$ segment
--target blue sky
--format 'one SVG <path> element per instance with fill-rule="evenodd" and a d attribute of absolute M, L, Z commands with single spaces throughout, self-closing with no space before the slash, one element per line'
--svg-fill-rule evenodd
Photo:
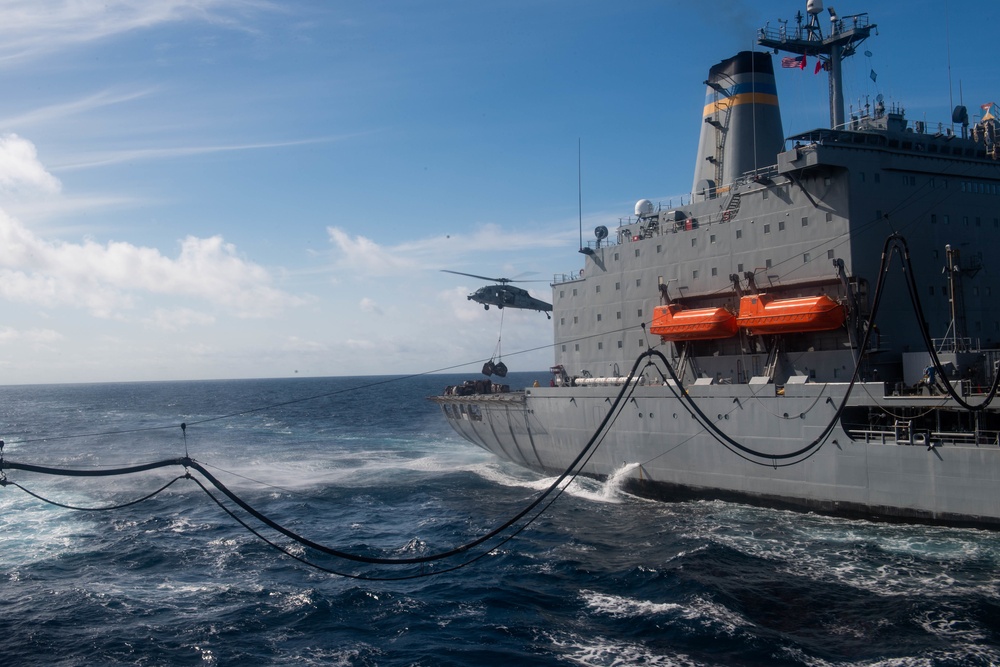
<path fill-rule="evenodd" d="M 582 144 L 583 226 L 588 238 L 596 224 L 617 225 L 638 199 L 677 200 L 690 189 L 707 71 L 711 65 L 753 45 L 756 28 L 794 16 L 806 3 L 776 1 L 701 3 L 644 0 L 604 2 L 558 0 L 305 2 L 255 0 L 35 1 L 1 0 L 0 17 L 0 384 L 20 383 L 417 373 L 463 365 L 474 371 L 496 348 L 502 317 L 465 299 L 481 283 L 439 270 L 539 279 L 526 287 L 548 301 L 551 276 L 579 269 L 577 150 Z M 955 104 L 961 94 L 971 113 L 1000 95 L 995 65 L 972 13 L 945 3 L 918 0 L 907 3 L 833 3 L 840 15 L 869 11 L 880 32 L 846 68 L 845 87 L 849 103 L 877 94 L 906 107 L 909 117 L 935 123 L 950 120 L 949 75 Z M 502 350 L 511 370 L 545 369 L 551 362 L 551 323 L 537 312 L 504 312 Z M 826 81 L 809 70 L 777 72 L 786 134 L 826 124 Z"/>

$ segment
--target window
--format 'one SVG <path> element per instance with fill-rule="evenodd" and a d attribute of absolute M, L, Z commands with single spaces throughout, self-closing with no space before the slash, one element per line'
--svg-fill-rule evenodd
<path fill-rule="evenodd" d="M 769 234 L 770 232 L 770 224 L 764 224 L 763 229 L 763 233 L 765 234 Z"/>
<path fill-rule="evenodd" d="M 616 281 L 615 286 L 616 291 L 620 291 L 620 287 L 621 283 Z"/>
<path fill-rule="evenodd" d="M 803 263 L 808 263 L 810 260 L 810 253 L 806 252 L 807 253 L 803 253 Z"/>
<path fill-rule="evenodd" d="M 575 351 L 579 351 L 579 343 L 578 343 L 574 345 L 574 347 Z"/>
<path fill-rule="evenodd" d="M 564 343 L 561 347 L 561 351 L 564 352 L 566 351 L 566 346 Z"/>
<path fill-rule="evenodd" d="M 765 268 L 769 269 L 772 267 L 772 263 L 771 259 L 766 259 L 765 262 Z"/>
<path fill-rule="evenodd" d="M 560 319 L 560 325 L 565 325 L 565 319 L 566 318 L 562 317 Z"/>
<path fill-rule="evenodd" d="M 640 255 L 640 251 L 637 247 L 634 252 L 636 257 L 638 258 Z"/>
<path fill-rule="evenodd" d="M 716 235 L 712 234 L 711 236 L 710 234 L 710 244 L 715 244 L 716 242 Z"/>
<path fill-rule="evenodd" d="M 661 253 L 662 249 L 662 246 L 658 244 L 656 247 L 656 251 L 657 253 Z"/>
<path fill-rule="evenodd" d="M 600 285 L 596 285 L 595 287 L 595 291 L 596 293 L 600 293 Z"/>
<path fill-rule="evenodd" d="M 574 324 L 578 324 L 578 316 L 574 316 L 573 321 Z"/>
<path fill-rule="evenodd" d="M 617 311 L 616 315 L 618 320 L 621 320 L 621 311 Z"/>
<path fill-rule="evenodd" d="M 643 311 L 640 307 L 640 309 L 638 309 L 637 314 L 638 317 L 641 318 L 643 317 Z"/>
<path fill-rule="evenodd" d="M 801 220 L 801 226 L 804 227 L 808 226 L 809 222 L 809 221 L 808 217 L 803 217 Z"/>
<path fill-rule="evenodd" d="M 929 295 L 932 296 L 934 295 L 934 287 L 935 286 L 931 285 L 929 287 Z"/>
<path fill-rule="evenodd" d="M 602 321 L 602 314 L 598 313 L 596 317 L 596 318 L 598 322 Z"/>
<path fill-rule="evenodd" d="M 623 341 L 618 339 L 617 344 L 618 349 L 622 349 L 623 347 Z"/>
<path fill-rule="evenodd" d="M 778 226 L 778 230 L 780 231 L 784 231 L 785 229 L 785 222 L 783 221 L 779 221 Z"/>
<path fill-rule="evenodd" d="M 602 350 L 603 348 L 603 344 L 602 342 L 598 342 L 597 347 L 598 350 Z"/>
<path fill-rule="evenodd" d="M 565 292 L 564 290 L 560 290 L 559 294 L 559 298 L 564 298 L 565 294 Z"/>
<path fill-rule="evenodd" d="M 743 273 L 744 269 L 744 265 L 741 263 L 739 263 L 737 267 L 738 274 L 739 273 Z"/>
<path fill-rule="evenodd" d="M 699 276 L 699 271 L 697 270 L 693 270 L 692 273 L 692 277 L 693 279 L 697 279 Z"/>
<path fill-rule="evenodd" d="M 572 291 L 572 296 L 577 296 L 577 290 L 575 287 Z"/>
<path fill-rule="evenodd" d="M 636 287 L 637 287 L 641 286 L 641 279 L 636 279 Z"/>
<path fill-rule="evenodd" d="M 718 269 L 715 267 L 714 266 L 711 270 L 711 274 L 713 277 L 718 275 Z"/>
<path fill-rule="evenodd" d="M 826 222 L 832 222 L 833 218 L 833 214 L 830 212 L 825 213 L 825 218 Z"/>
<path fill-rule="evenodd" d="M 937 224 L 937 215 L 935 214 L 931 214 L 930 219 L 930 223 L 933 224 Z"/>
<path fill-rule="evenodd" d="M 742 231 L 741 229 L 737 229 L 736 232 L 736 238 L 738 239 L 742 238 Z"/>
<path fill-rule="evenodd" d="M 694 247 L 696 246 L 697 237 L 692 237 L 691 240 L 691 246 Z"/>
<path fill-rule="evenodd" d="M 619 254 L 620 253 L 616 252 L 614 254 L 614 260 L 617 261 L 619 260 Z"/>
<path fill-rule="evenodd" d="M 880 173 L 876 172 L 874 175 L 874 181 L 876 184 L 880 183 Z"/>
<path fill-rule="evenodd" d="M 828 259 L 832 259 L 835 257 L 834 252 L 832 249 L 827 251 L 827 257 Z"/>

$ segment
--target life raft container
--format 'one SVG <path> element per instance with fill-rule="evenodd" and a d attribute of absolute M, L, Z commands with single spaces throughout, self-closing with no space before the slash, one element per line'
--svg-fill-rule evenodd
<path fill-rule="evenodd" d="M 843 325 L 846 317 L 845 307 L 825 295 L 780 299 L 776 299 L 766 294 L 742 296 L 736 324 L 754 334 L 777 334 L 822 331 L 835 329 Z"/>
<path fill-rule="evenodd" d="M 664 341 L 708 340 L 734 337 L 738 329 L 735 315 L 722 307 L 686 309 L 677 304 L 655 307 L 650 330 L 652 334 L 661 336 Z"/>

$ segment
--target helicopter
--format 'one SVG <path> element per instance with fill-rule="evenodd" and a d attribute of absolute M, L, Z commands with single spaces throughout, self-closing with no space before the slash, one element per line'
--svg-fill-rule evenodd
<path fill-rule="evenodd" d="M 483 305 L 485 310 L 489 310 L 490 305 L 494 305 L 501 309 L 506 308 L 512 308 L 536 310 L 545 313 L 548 319 L 551 319 L 552 305 L 530 296 L 526 290 L 509 284 L 513 282 L 539 282 L 537 281 L 520 281 L 507 278 L 494 278 L 448 270 L 441 271 L 456 274 L 493 282 L 497 284 L 480 288 L 466 298 Z"/>

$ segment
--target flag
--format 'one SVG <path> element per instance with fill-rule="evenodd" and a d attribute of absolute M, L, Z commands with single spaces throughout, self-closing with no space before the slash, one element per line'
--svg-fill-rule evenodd
<path fill-rule="evenodd" d="M 781 62 L 781 66 L 784 68 L 795 68 L 804 69 L 806 64 L 806 55 L 794 57 L 784 57 Z"/>
<path fill-rule="evenodd" d="M 817 59 L 817 62 L 814 70 L 814 74 L 818 74 L 823 68 L 824 70 L 824 63 L 821 59 Z"/>

